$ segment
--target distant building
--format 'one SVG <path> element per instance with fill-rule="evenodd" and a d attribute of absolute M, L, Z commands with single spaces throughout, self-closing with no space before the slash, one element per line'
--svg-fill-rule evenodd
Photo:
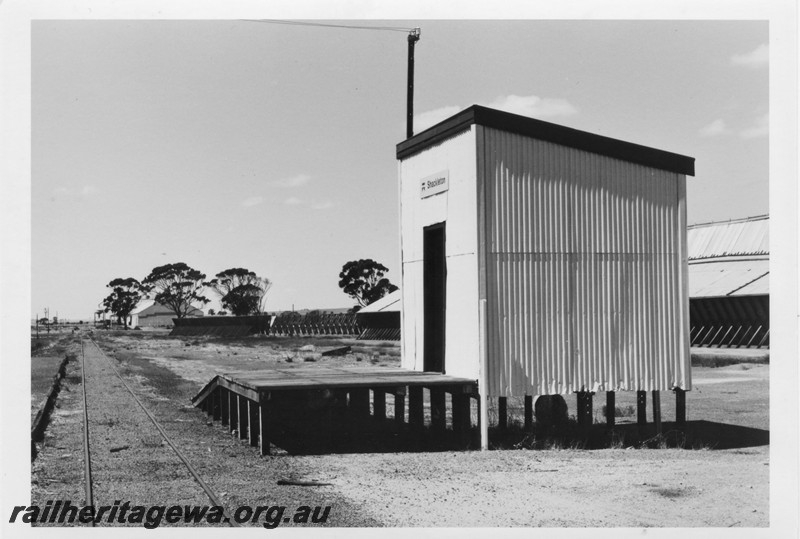
<path fill-rule="evenodd" d="M 129 327 L 133 328 L 138 327 L 164 327 L 173 325 L 173 319 L 177 317 L 172 309 L 152 300 L 142 300 L 137 306 L 130 316 Z M 186 316 L 189 317 L 200 317 L 204 315 L 203 311 L 193 307 Z"/>
<path fill-rule="evenodd" d="M 689 283 L 691 339 L 692 346 L 765 347 L 769 347 L 769 219 L 766 215 L 743 219 L 694 225 L 688 228 Z"/>
<path fill-rule="evenodd" d="M 400 290 L 398 289 L 358 311 L 356 315 L 358 326 L 363 329 L 358 339 L 365 340 L 400 340 L 400 308 L 402 295 Z"/>

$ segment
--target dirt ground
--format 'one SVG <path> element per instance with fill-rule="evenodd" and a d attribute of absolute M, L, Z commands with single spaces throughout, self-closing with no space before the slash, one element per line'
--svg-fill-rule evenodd
<path fill-rule="evenodd" d="M 716 368 L 693 368 L 694 388 L 687 396 L 690 442 L 678 448 L 668 442 L 649 448 L 623 435 L 635 429 L 634 397 L 625 393 L 617 393 L 620 439 L 603 449 L 576 449 L 570 444 L 551 444 L 548 449 L 512 449 L 537 446 L 525 442 L 531 434 L 514 431 L 495 446 L 509 448 L 485 452 L 473 451 L 371 452 L 304 455 L 277 450 L 276 456 L 264 457 L 189 405 L 191 397 L 217 373 L 298 365 L 399 365 L 399 349 L 392 343 L 365 343 L 346 339 L 284 338 L 247 338 L 226 340 L 194 337 L 170 338 L 165 333 L 127 332 L 93 334 L 132 387 L 227 505 L 331 505 L 331 526 L 520 527 L 764 527 L 769 525 L 769 365 L 739 364 Z M 143 503 L 179 503 L 191 489 L 180 466 L 158 460 L 169 452 L 141 419 L 126 418 L 136 410 L 121 393 L 107 408 L 119 412 L 100 419 L 109 425 L 94 430 L 108 439 L 100 457 L 116 496 L 121 491 Z M 80 370 L 71 363 L 43 449 L 33 467 L 33 500 L 82 499 L 80 400 Z M 315 479 L 332 485 L 315 487 L 279 486 L 278 479 Z M 674 401 L 670 394 L 661 397 L 666 431 L 672 429 Z M 323 350 L 350 345 L 352 353 L 337 357 L 322 357 Z M 158 489 L 149 488 L 138 472 L 151 465 L 149 478 L 157 477 Z M 110 447 L 119 447 L 118 433 L 130 448 L 110 454 Z M 596 397 L 595 418 L 601 422 L 603 401 Z M 520 411 L 511 403 L 512 424 Z M 566 399 L 573 414 L 574 398 Z"/>

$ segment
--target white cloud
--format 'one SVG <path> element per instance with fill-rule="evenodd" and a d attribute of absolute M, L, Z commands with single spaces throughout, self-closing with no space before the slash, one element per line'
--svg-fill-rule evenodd
<path fill-rule="evenodd" d="M 534 95 L 528 96 L 508 95 L 498 97 L 490 103 L 486 103 L 485 106 L 524 116 L 542 118 L 547 117 L 575 115 L 579 110 L 566 100 L 561 98 L 542 98 Z M 418 133 L 456 114 L 465 108 L 454 105 L 450 105 L 415 115 L 414 120 L 414 131 Z"/>
<path fill-rule="evenodd" d="M 262 203 L 265 199 L 261 196 L 254 196 L 246 199 L 242 202 L 242 205 L 246 207 L 250 207 L 255 206 Z"/>
<path fill-rule="evenodd" d="M 65 187 L 57 187 L 52 191 L 53 195 L 60 195 L 67 194 L 69 193 L 69 189 Z"/>
<path fill-rule="evenodd" d="M 769 121 L 768 114 L 765 114 L 757 118 L 753 126 L 742 130 L 739 134 L 744 139 L 763 137 L 769 135 Z"/>
<path fill-rule="evenodd" d="M 459 112 L 463 108 L 456 106 L 446 106 L 440 108 L 418 114 L 414 116 L 414 132 L 417 133 L 434 125 Z"/>
<path fill-rule="evenodd" d="M 311 177 L 306 174 L 298 174 L 298 175 L 290 177 L 270 181 L 269 183 L 276 186 L 288 188 L 301 186 L 306 184 L 310 181 Z"/>
<path fill-rule="evenodd" d="M 95 186 L 91 185 L 84 185 L 80 193 L 84 196 L 88 196 L 97 192 L 97 188 Z"/>
<path fill-rule="evenodd" d="M 722 119 L 717 119 L 712 122 L 699 130 L 699 135 L 706 137 L 711 137 L 720 135 L 728 133 L 729 131 L 724 120 Z"/>
<path fill-rule="evenodd" d="M 284 205 L 298 205 L 303 203 L 304 202 L 300 199 L 296 197 L 290 197 L 284 200 Z"/>
<path fill-rule="evenodd" d="M 546 117 L 575 115 L 578 111 L 577 108 L 566 100 L 561 98 L 542 98 L 534 95 L 526 96 L 509 95 L 499 97 L 486 106 L 525 116 L 540 118 Z"/>
<path fill-rule="evenodd" d="M 317 210 L 322 210 L 332 208 L 335 204 L 331 201 L 323 201 L 325 202 L 320 202 L 312 204 L 310 208 Z"/>
<path fill-rule="evenodd" d="M 748 67 L 759 67 L 768 65 L 769 61 L 769 48 L 767 44 L 760 45 L 754 50 L 748 53 L 732 55 L 730 64 Z"/>

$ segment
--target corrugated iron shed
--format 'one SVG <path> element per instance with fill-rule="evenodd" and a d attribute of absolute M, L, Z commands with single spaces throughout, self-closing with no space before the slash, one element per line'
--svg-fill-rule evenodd
<path fill-rule="evenodd" d="M 769 219 L 767 215 L 731 221 L 710 223 L 689 226 L 687 232 L 689 263 L 690 298 L 756 295 L 769 294 Z"/>
<path fill-rule="evenodd" d="M 767 215 L 738 220 L 697 225 L 688 228 L 691 341 L 693 346 L 760 347 L 769 345 L 769 220 Z"/>
<path fill-rule="evenodd" d="M 403 367 L 480 379 L 480 390 L 487 398 L 620 390 L 659 391 L 691 389 L 689 345 L 685 187 L 687 174 L 694 174 L 694 159 L 476 105 L 397 145 L 400 181 L 403 330 Z"/>

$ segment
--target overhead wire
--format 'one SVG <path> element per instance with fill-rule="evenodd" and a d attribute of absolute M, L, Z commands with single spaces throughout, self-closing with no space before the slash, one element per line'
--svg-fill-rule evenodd
<path fill-rule="evenodd" d="M 391 31 L 402 32 L 406 33 L 415 31 L 415 28 L 384 26 L 350 25 L 327 23 L 319 23 L 302 21 L 267 19 L 241 19 L 244 21 L 262 23 L 291 25 L 325 27 L 364 30 Z"/>

